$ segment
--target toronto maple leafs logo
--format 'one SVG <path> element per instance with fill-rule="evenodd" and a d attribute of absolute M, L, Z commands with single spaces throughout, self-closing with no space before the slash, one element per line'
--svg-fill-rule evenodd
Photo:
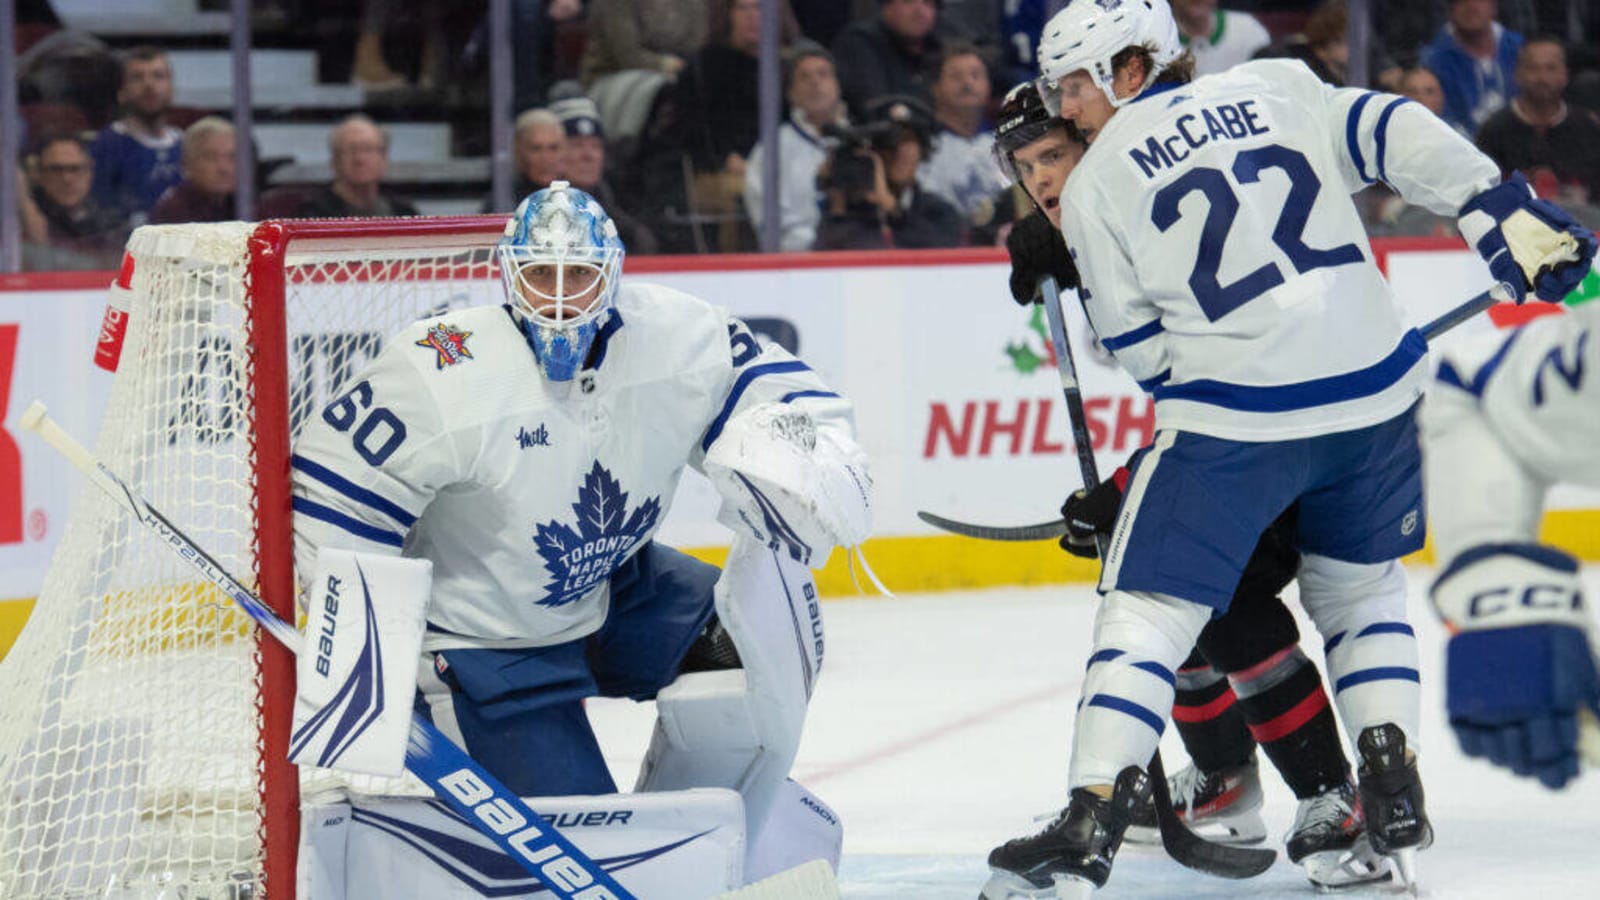
<path fill-rule="evenodd" d="M 436 352 L 436 367 L 440 369 L 457 364 L 465 360 L 474 358 L 466 344 L 466 340 L 473 333 L 460 330 L 448 324 L 442 323 L 429 327 L 426 338 L 415 342 L 416 346 L 432 349 Z"/>
<path fill-rule="evenodd" d="M 533 540 L 552 578 L 546 597 L 536 602 L 540 605 L 558 607 L 574 602 L 610 576 L 617 566 L 644 538 L 654 527 L 660 513 L 659 497 L 651 497 L 628 514 L 628 494 L 622 490 L 619 481 L 597 461 L 585 478 L 572 509 L 577 518 L 577 530 L 557 520 L 537 525 Z"/>

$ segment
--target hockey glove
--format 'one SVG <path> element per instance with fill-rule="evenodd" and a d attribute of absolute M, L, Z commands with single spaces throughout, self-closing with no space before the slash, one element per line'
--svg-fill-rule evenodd
<path fill-rule="evenodd" d="M 1076 556 L 1089 559 L 1098 558 L 1097 536 L 1111 534 L 1114 528 L 1122 496 L 1122 484 L 1126 476 L 1102 481 L 1090 490 L 1080 489 L 1072 493 L 1063 504 L 1061 512 L 1066 525 L 1066 533 L 1059 540 L 1062 549 Z M 1119 476 L 1123 476 L 1123 470 L 1119 470 Z"/>
<path fill-rule="evenodd" d="M 1014 300 L 1020 305 L 1025 306 L 1037 301 L 1037 283 L 1045 276 L 1054 276 L 1059 288 L 1076 288 L 1079 284 L 1079 274 L 1061 234 L 1041 211 L 1036 211 L 1015 223 L 1006 240 L 1006 245 L 1011 261 L 1010 290 Z"/>
<path fill-rule="evenodd" d="M 1484 544 L 1461 553 L 1436 580 L 1431 592 L 1434 605 L 1454 632 L 1447 645 L 1446 697 L 1449 720 L 1463 751 L 1542 782 L 1549 788 L 1559 788 L 1578 774 L 1580 714 L 1600 710 L 1600 680 L 1589 641 L 1590 624 L 1575 559 L 1552 548 L 1533 544 Z"/>
<path fill-rule="evenodd" d="M 1521 173 L 1515 173 L 1502 184 L 1478 194 L 1462 208 L 1458 225 L 1465 240 L 1486 260 L 1494 278 L 1513 287 L 1517 303 L 1523 302 L 1531 289 L 1539 300 L 1558 303 L 1577 287 L 1591 267 L 1597 244 L 1594 234 L 1556 205 L 1536 197 Z"/>

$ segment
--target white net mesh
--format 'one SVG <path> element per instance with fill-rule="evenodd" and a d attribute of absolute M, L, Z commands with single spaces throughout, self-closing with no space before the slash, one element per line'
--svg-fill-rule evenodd
<path fill-rule="evenodd" d="M 256 631 L 248 619 L 155 537 L 93 488 L 83 489 L 30 620 L 0 671 L 0 898 L 236 898 L 264 896 L 268 829 L 286 825 L 264 815 L 262 796 L 275 796 L 263 759 L 279 750 L 263 747 L 260 706 L 288 701 L 262 686 Z M 245 585 L 255 586 L 262 553 L 288 556 L 287 534 L 258 541 L 255 509 L 287 499 L 259 497 L 257 471 L 288 462 L 256 444 L 257 396 L 288 396 L 290 431 L 322 407 L 400 326 L 432 311 L 499 300 L 498 277 L 487 249 L 499 232 L 494 222 L 468 221 L 446 234 L 416 237 L 416 222 L 372 221 L 333 238 L 280 241 L 265 254 L 251 224 L 143 227 L 129 243 L 136 265 L 128 335 L 96 446 L 96 456 Z M 287 323 L 287 346 L 276 363 L 250 331 L 250 304 Z M 283 273 L 284 300 L 252 286 L 251 247 Z M 292 885 L 274 885 L 271 897 L 293 897 Z"/>

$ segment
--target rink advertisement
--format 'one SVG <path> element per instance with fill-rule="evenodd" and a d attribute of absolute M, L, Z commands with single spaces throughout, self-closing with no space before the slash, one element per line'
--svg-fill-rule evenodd
<path fill-rule="evenodd" d="M 1079 484 L 1055 364 L 1042 315 L 1009 302 L 1003 252 L 980 249 L 950 252 L 628 260 L 628 277 L 665 283 L 732 309 L 762 338 L 793 349 L 856 404 L 858 426 L 873 463 L 876 537 L 866 545 L 871 562 L 890 587 L 899 590 L 1088 579 L 1094 569 L 1044 543 L 1006 545 L 938 534 L 915 518 L 918 509 L 982 524 L 1024 524 L 1055 518 L 1062 497 Z M 94 436 L 113 376 L 94 366 L 109 274 L 13 277 L 0 284 L 0 577 L 0 646 L 4 646 L 22 614 L 4 598 L 29 598 L 38 591 L 79 482 L 59 459 L 31 438 L 19 435 L 15 421 L 30 400 L 40 397 L 67 429 L 86 438 Z M 1093 344 L 1079 310 L 1067 294 L 1068 325 L 1083 386 L 1088 424 L 1102 474 L 1109 473 L 1154 434 L 1153 404 Z M 1475 254 L 1445 242 L 1407 241 L 1377 246 L 1409 318 L 1419 324 L 1483 288 L 1488 276 Z M 729 535 L 714 519 L 717 499 L 702 477 L 687 475 L 660 535 L 715 560 Z M 1600 495 L 1562 488 L 1552 496 L 1551 536 L 1593 559 L 1600 552 L 1583 523 L 1600 504 Z M 360 345 L 361 351 L 338 357 L 358 361 L 376 353 L 382 336 L 363 334 L 299 334 L 294 348 Z M 854 592 L 841 555 L 836 553 L 819 581 L 827 593 Z M 498 283 L 464 285 L 462 303 L 496 299 Z M 1497 325 L 1487 315 L 1469 322 L 1444 340 L 1493 331 Z"/>

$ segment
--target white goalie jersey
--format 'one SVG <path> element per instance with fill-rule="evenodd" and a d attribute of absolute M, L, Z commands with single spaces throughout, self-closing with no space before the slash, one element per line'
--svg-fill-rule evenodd
<path fill-rule="evenodd" d="M 1375 261 L 1350 194 L 1378 180 L 1395 187 L 1408 201 L 1453 216 L 1469 198 L 1500 181 L 1498 167 L 1424 108 L 1395 95 L 1326 86 L 1298 61 L 1263 59 L 1185 84 L 1158 84 L 1116 113 L 1094 140 L 1064 186 L 1062 227 L 1081 273 L 1086 312 L 1102 343 L 1155 399 L 1158 429 L 1179 429 L 1235 440 L 1282 440 L 1354 429 L 1389 419 L 1410 407 L 1424 387 L 1426 343 L 1406 327 Z"/>
<path fill-rule="evenodd" d="M 1481 544 L 1536 542 L 1546 490 L 1561 482 L 1600 487 L 1600 466 L 1596 466 L 1596 447 L 1600 447 L 1600 303 L 1589 303 L 1561 314 L 1542 317 L 1509 334 L 1492 334 L 1459 343 L 1444 354 L 1422 418 L 1430 523 L 1441 561 L 1448 561 L 1463 549 Z"/>
<path fill-rule="evenodd" d="M 658 531 L 686 463 L 698 469 L 730 420 L 750 407 L 778 403 L 807 411 L 820 432 L 854 447 L 853 409 L 802 362 L 777 345 L 760 346 L 744 324 L 717 307 L 663 286 L 623 284 L 613 317 L 596 340 L 590 366 L 566 383 L 543 378 L 524 335 L 505 307 L 476 307 L 416 323 L 392 339 L 371 366 L 307 425 L 292 454 L 296 563 L 304 578 L 317 548 L 325 546 L 425 558 L 434 564 L 426 648 L 548 645 L 575 640 L 596 631 L 607 615 L 610 575 Z"/>

